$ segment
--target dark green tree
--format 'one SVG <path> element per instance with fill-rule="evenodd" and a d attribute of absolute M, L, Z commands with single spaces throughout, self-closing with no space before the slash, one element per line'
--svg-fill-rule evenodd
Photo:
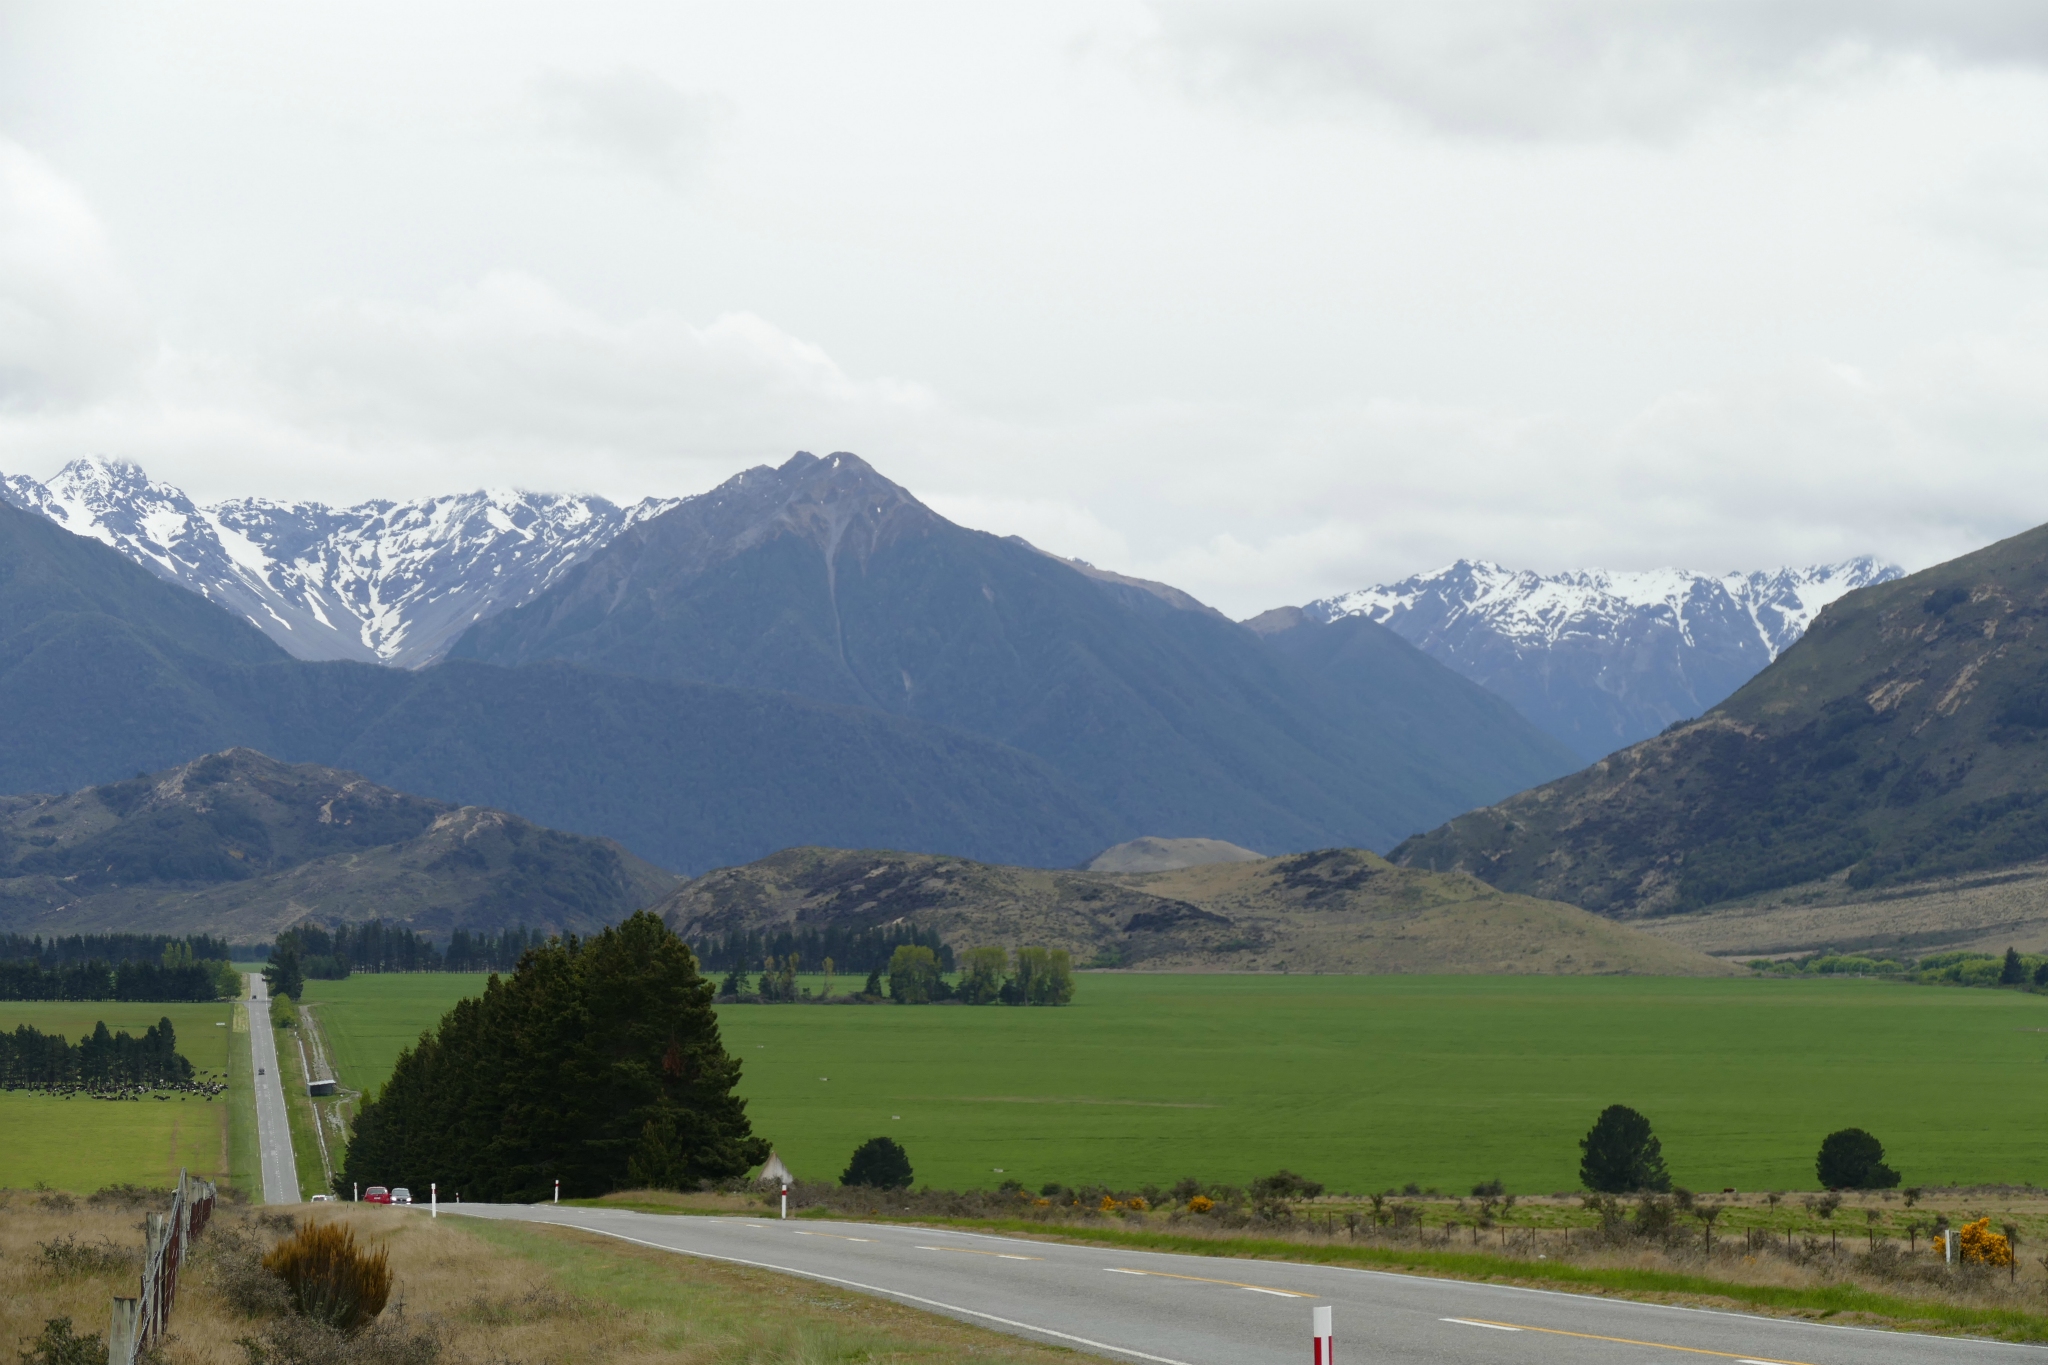
<path fill-rule="evenodd" d="M 880 999 L 883 995 L 883 988 L 881 969 L 877 967 L 870 972 L 860 993 L 863 997 L 871 999 Z"/>
<path fill-rule="evenodd" d="M 509 980 L 492 976 L 481 998 L 462 1001 L 399 1060 L 383 1090 L 360 1112 L 336 1190 L 360 1183 L 424 1185 L 432 1179 L 478 1198 L 540 1199 L 559 1177 L 565 1194 L 592 1195 L 650 1180 L 676 1189 L 741 1175 L 766 1158 L 769 1144 L 753 1135 L 741 1100 L 733 1094 L 741 1068 L 724 1050 L 711 1004 L 714 987 L 699 975 L 693 954 L 658 918 L 643 911 L 587 940 L 553 940 L 527 951 Z"/>
<path fill-rule="evenodd" d="M 1830 1133 L 1822 1142 L 1816 1159 L 1816 1172 L 1821 1185 L 1827 1189 L 1887 1189 L 1896 1187 L 1900 1181 L 1899 1174 L 1883 1162 L 1884 1150 L 1880 1140 L 1863 1130 L 1852 1128 Z"/>
<path fill-rule="evenodd" d="M 1580 1144 L 1582 1155 L 1580 1175 L 1586 1189 L 1602 1193 L 1625 1193 L 1639 1191 L 1668 1191 L 1672 1184 L 1661 1157 L 1661 1143 L 1652 1133 L 1649 1119 L 1631 1108 L 1617 1104 L 1604 1109 Z"/>
<path fill-rule="evenodd" d="M 303 995 L 304 974 L 301 955 L 295 946 L 286 942 L 273 949 L 263 973 L 270 996 L 289 996 L 296 1000 Z"/>
<path fill-rule="evenodd" d="M 2027 981 L 2027 973 L 2023 962 L 2015 948 L 2009 946 L 2004 958 L 1999 979 L 2000 985 L 2021 985 Z"/>
<path fill-rule="evenodd" d="M 2036 986 L 2048 986 L 2048 961 L 2043 961 L 2034 971 L 2032 979 Z"/>
<path fill-rule="evenodd" d="M 848 1166 L 841 1176 L 841 1185 L 886 1189 L 906 1189 L 911 1185 L 913 1177 L 911 1164 L 904 1148 L 886 1135 L 869 1139 L 855 1150 Z"/>

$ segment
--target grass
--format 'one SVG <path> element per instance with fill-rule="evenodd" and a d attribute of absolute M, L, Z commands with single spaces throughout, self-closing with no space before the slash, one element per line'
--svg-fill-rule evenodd
<path fill-rule="evenodd" d="M 0 1091 L 0 1187 L 31 1187 L 40 1182 L 54 1189 L 87 1192 L 118 1182 L 162 1187 L 173 1183 L 180 1167 L 211 1177 L 225 1174 L 230 1166 L 228 1101 L 187 1096 L 119 1102 Z M 228 1070 L 233 1038 L 228 1023 L 232 1002 L 205 1004 L 163 1004 L 112 1002 L 0 1002 L 0 1030 L 26 1025 L 76 1041 L 102 1019 L 110 1029 L 138 1035 L 165 1017 L 171 1018 L 180 1050 L 200 1072 L 218 1075 Z"/>
<path fill-rule="evenodd" d="M 441 1359 L 459 1362 L 545 1361 L 557 1365 L 789 1365 L 841 1360 L 869 1365 L 930 1365 L 967 1359 L 1002 1365 L 1057 1365 L 1071 1354 L 810 1282 L 643 1249 L 567 1230 L 516 1227 L 357 1206 L 335 1206 L 314 1215 L 347 1223 L 369 1248 L 389 1251 L 396 1287 L 382 1321 L 438 1338 Z M 49 1318 L 68 1317 L 79 1335 L 106 1332 L 110 1294 L 134 1294 L 141 1249 L 138 1206 L 114 1201 L 79 1201 L 0 1191 L 0 1359 L 24 1350 Z M 231 1307 L 225 1292 L 235 1275 L 234 1252 L 277 1237 L 276 1214 L 225 1204 L 180 1283 L 161 1365 L 244 1365 L 250 1356 L 236 1338 L 261 1337 L 274 1322 L 249 1318 Z M 109 1253 L 106 1265 L 59 1273 L 41 1255 L 41 1244 L 66 1235 Z M 417 1352 L 384 1359 L 432 1358 Z"/>
<path fill-rule="evenodd" d="M 1576 1189 L 1577 1141 L 1601 1106 L 1627 1102 L 1652 1117 L 1675 1180 L 1696 1189 L 1814 1189 L 1813 1155 L 1826 1132 L 1853 1125 L 1878 1133 L 1908 1184 L 2048 1183 L 2048 1151 L 2035 1138 L 2048 1121 L 2048 998 L 2007 992 L 1946 990 L 1864 980 L 1083 974 L 1075 1005 L 1062 1009 L 730 1006 L 719 1011 L 725 1039 L 746 1068 L 741 1086 L 756 1126 L 801 1176 L 833 1179 L 859 1141 L 884 1133 L 906 1144 L 921 1183 L 954 1188 L 1093 1181 L 1129 1187 L 1186 1176 L 1237 1183 L 1284 1166 L 1345 1190 L 1418 1184 L 1460 1191 L 1495 1176 L 1522 1192 Z M 382 1081 L 399 1049 L 482 977 L 421 975 L 317 983 L 324 1021 L 346 1083 L 368 1090 Z"/>
<path fill-rule="evenodd" d="M 249 1011 L 239 1002 L 235 1005 L 230 1034 L 228 1111 L 230 1160 L 227 1182 L 252 1200 L 261 1200 L 262 1185 L 253 1082 L 253 1052 L 249 1031 Z"/>
<path fill-rule="evenodd" d="M 328 1191 L 331 1177 L 323 1162 L 316 1127 L 319 1121 L 308 1094 L 296 1028 L 280 1028 L 273 1031 L 299 1187 L 303 1195 Z"/>

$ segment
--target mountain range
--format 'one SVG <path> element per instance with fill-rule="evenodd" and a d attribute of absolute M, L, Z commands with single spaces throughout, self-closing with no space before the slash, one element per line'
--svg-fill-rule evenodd
<path fill-rule="evenodd" d="M 547 932 L 590 932 L 663 898 L 679 880 L 608 840 L 562 834 L 505 812 L 425 800 L 328 767 L 283 764 L 249 749 L 234 749 L 167 770 L 54 797 L 0 797 L 0 930 L 17 933 L 140 932 L 213 935 L 241 943 L 265 940 L 309 915 L 326 920 L 396 919 L 431 933 L 522 924 Z"/>
<path fill-rule="evenodd" d="M 1901 577 L 1900 568 L 1865 557 L 1834 564 L 1714 575 L 1671 569 L 1626 573 L 1592 570 L 1545 575 L 1464 559 L 1437 571 L 1308 603 L 1298 619 L 1321 624 L 1360 616 L 1385 625 L 1418 648 L 1503 697 L 1587 763 L 1719 704 L 1798 640 L 1821 609 L 1850 591 Z"/>
<path fill-rule="evenodd" d="M 1996 878 L 2012 867 L 2048 856 L 2048 527 L 2044 526 L 1914 575 L 1861 588 L 1822 610 L 1796 644 L 1719 706 L 1560 780 L 1464 815 L 1399 847 L 1392 856 L 1406 866 L 1470 872 L 1503 889 L 1561 899 L 1614 916 L 1691 914 L 1773 892 L 1781 902 L 1873 902 L 1930 879 Z"/>
<path fill-rule="evenodd" d="M 25 476 L 0 477 L 0 499 L 112 547 L 167 581 L 189 589 L 243 617 L 294 658 L 418 666 L 438 660 L 457 636 L 478 619 L 531 598 L 626 527 L 675 506 L 675 500 L 647 499 L 623 509 L 600 498 L 491 490 L 405 502 L 375 501 L 345 508 L 246 497 L 204 507 L 129 461 L 81 459 L 68 464 L 45 485 Z"/>
<path fill-rule="evenodd" d="M 0 709 L 12 727 L 0 757 L 0 791 L 68 792 L 162 770 L 232 746 L 349 771 L 432 800 L 503 810 L 557 830 L 612 838 L 662 867 L 690 874 L 800 844 L 906 848 L 1038 866 L 1072 865 L 1119 841 L 1146 835 L 1220 838 L 1264 852 L 1339 844 L 1389 847 L 1416 830 L 1570 769 L 1573 759 L 1501 700 L 1363 618 L 1326 627 L 1311 649 L 1274 644 L 1169 588 L 1103 572 L 946 522 L 853 455 L 748 470 L 712 492 L 637 519 L 453 641 L 445 661 L 416 668 L 292 657 L 245 612 L 98 537 L 67 533 L 47 512 L 0 506 Z"/>

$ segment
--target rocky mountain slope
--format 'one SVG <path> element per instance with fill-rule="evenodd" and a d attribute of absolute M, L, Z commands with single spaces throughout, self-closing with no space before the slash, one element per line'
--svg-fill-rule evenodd
<path fill-rule="evenodd" d="M 344 659 L 414 667 L 437 660 L 457 635 L 481 618 L 529 599 L 626 527 L 667 510 L 675 501 L 650 499 L 625 509 L 598 498 L 490 490 L 405 502 L 376 501 L 345 508 L 247 498 L 201 507 L 175 486 L 149 479 L 139 466 L 125 461 L 75 460 L 45 485 L 25 476 L 0 477 L 0 499 L 117 549 L 149 570 L 247 619 L 293 657 L 309 660 Z"/>
<path fill-rule="evenodd" d="M 588 932 L 663 898 L 679 880 L 608 840 L 565 834 L 495 810 L 450 805 L 382 787 L 353 773 L 307 764 L 287 765 L 249 749 L 233 749 L 156 773 L 59 796 L 0 796 L 0 931 L 51 934 L 109 931 L 213 934 L 239 943 L 267 939 L 309 915 L 325 920 L 395 919 L 434 934 L 522 925 L 554 932 Z"/>
<path fill-rule="evenodd" d="M 1175 590 L 1055 559 L 1023 543 L 951 524 L 853 455 L 842 453 L 755 469 L 624 532 L 529 603 L 480 622 L 449 654 L 512 667 L 555 659 L 606 672 L 782 691 L 971 732 L 1034 755 L 1142 834 L 1217 838 L 1268 851 L 1341 842 L 1386 847 L 1434 820 L 1570 769 L 1572 757 L 1505 704 L 1367 620 L 1350 624 L 1342 659 L 1303 660 Z"/>
<path fill-rule="evenodd" d="M 1012 861 L 1070 865 L 1111 843 L 1140 833 L 1033 757 L 987 739 L 901 717 L 760 691 L 596 674 L 558 664 L 511 670 L 464 662 L 410 671 L 358 664 L 294 662 L 246 621 L 147 572 L 110 548 L 10 506 L 0 506 L 0 711 L 7 737 L 0 749 L 0 791 L 67 791 L 167 768 L 233 745 L 363 773 L 378 782 L 453 803 L 505 809 L 554 828 L 612 837 L 653 861 L 686 873 L 754 858 L 781 847 L 808 842 L 941 848 Z"/>
<path fill-rule="evenodd" d="M 2048 854 L 2048 528 L 2038 528 L 1924 572 L 1851 592 L 1822 611 L 1803 636 L 1762 673 L 1705 716 L 1614 754 L 1579 773 L 1466 815 L 1403 845 L 1392 856 L 1408 867 L 1471 872 L 1498 886 L 1618 915 L 1686 912 L 1809 883 L 1812 898 L 2011 867 Z"/>
<path fill-rule="evenodd" d="M 718 870 L 680 887 L 658 910 L 683 938 L 702 943 L 740 932 L 873 927 L 907 922 L 937 932 L 955 951 L 975 946 L 1032 944 L 1067 949 L 1079 964 L 1099 962 L 1146 969 L 1406 973 L 1483 973 L 1712 975 L 1729 970 L 1707 957 L 1566 905 L 1501 893 L 1470 876 L 1430 874 L 1394 867 L 1371 852 L 1342 849 L 1144 874 L 1047 871 L 887 852 L 800 848 L 743 867 Z"/>
<path fill-rule="evenodd" d="M 1866 557 L 1829 565 L 1714 575 L 1671 569 L 1634 573 L 1594 570 L 1546 575 L 1462 559 L 1445 569 L 1307 604 L 1298 618 L 1316 624 L 1361 617 L 1383 624 L 1420 649 L 1506 699 L 1584 761 L 1591 761 L 1719 704 L 1801 637 L 1819 610 L 1851 590 L 1900 577 L 1901 570 Z"/>

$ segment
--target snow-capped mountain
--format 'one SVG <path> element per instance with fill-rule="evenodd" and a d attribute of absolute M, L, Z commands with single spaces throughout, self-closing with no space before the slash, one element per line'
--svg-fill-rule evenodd
<path fill-rule="evenodd" d="M 1461 560 L 1444 569 L 1310 603 L 1302 611 L 1314 623 L 1359 614 L 1385 625 L 1437 659 L 1510 700 L 1536 723 L 1589 761 L 1656 733 L 1675 720 L 1695 716 L 1724 699 L 1799 638 L 1823 607 L 1853 589 L 1901 577 L 1902 569 L 1865 557 L 1834 564 L 1746 573 L 1703 574 L 1674 569 L 1633 572 L 1590 570 L 1550 575 L 1511 570 L 1490 562 Z"/>
<path fill-rule="evenodd" d="M 624 509 L 601 498 L 487 490 L 407 502 L 375 501 L 348 508 L 241 498 L 205 508 L 126 461 L 76 460 L 45 485 L 25 476 L 0 477 L 0 499 L 114 547 L 162 577 L 243 615 L 297 659 L 346 659 L 414 667 L 433 662 L 475 621 L 528 600 L 628 526 L 674 507 L 674 500 L 648 499 Z"/>

